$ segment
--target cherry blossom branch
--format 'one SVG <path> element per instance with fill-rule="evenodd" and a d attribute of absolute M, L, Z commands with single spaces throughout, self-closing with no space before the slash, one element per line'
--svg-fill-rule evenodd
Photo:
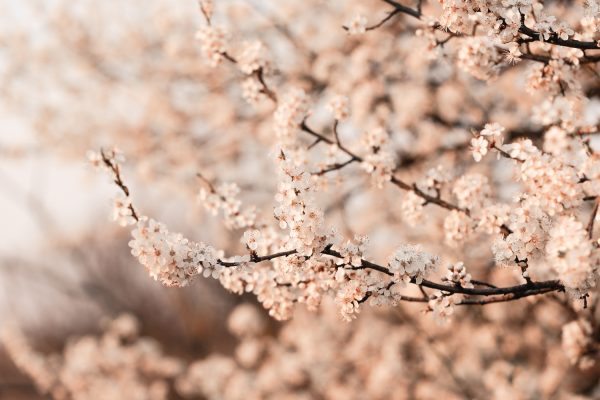
<path fill-rule="evenodd" d="M 588 233 L 588 238 L 591 240 L 593 236 L 594 224 L 598 211 L 600 203 L 598 199 L 596 199 L 589 221 L 587 225 L 586 229 Z"/>
<path fill-rule="evenodd" d="M 464 287 L 457 283 L 449 284 L 444 284 L 412 277 L 409 283 L 418 285 L 424 296 L 419 298 L 397 294 L 394 295 L 396 299 L 409 302 L 426 302 L 432 299 L 424 292 L 423 287 L 441 291 L 443 296 L 448 296 L 454 294 L 461 294 L 471 296 L 485 296 L 485 299 L 468 298 L 460 301 L 457 305 L 465 305 L 470 304 L 481 305 L 500 302 L 512 301 L 520 298 L 552 292 L 565 290 L 564 286 L 557 280 L 535 282 L 527 278 L 525 284 L 506 287 L 500 287 L 476 281 L 481 287 Z M 293 249 L 260 256 L 252 250 L 247 260 L 231 261 L 217 260 L 217 264 L 226 267 L 235 267 L 247 263 L 258 263 L 298 254 L 297 250 Z M 114 156 L 108 156 L 102 149 L 100 153 L 103 164 L 112 172 L 114 182 L 128 198 L 130 191 L 122 179 L 119 164 L 114 160 Z M 359 266 L 352 267 L 352 269 L 366 269 L 379 272 L 390 277 L 396 276 L 389 268 L 361 258 Z M 344 260 L 344 255 L 333 249 L 331 245 L 327 245 L 318 254 Z M 134 219 L 140 221 L 133 205 L 129 202 L 129 208 Z M 373 294 L 368 292 L 361 302 L 365 301 Z M 397 282 L 393 280 L 388 285 L 388 290 Z M 334 142 L 323 136 L 324 141 Z M 411 190 L 419 190 L 415 186 Z M 407 184 L 400 181 L 402 186 Z M 306 127 L 310 131 L 314 132 L 310 128 Z"/>
<path fill-rule="evenodd" d="M 202 182 L 206 184 L 208 188 L 211 193 L 215 194 L 217 193 L 215 188 L 212 182 L 201 174 L 200 172 L 197 172 L 196 175 Z M 223 196 L 220 197 L 223 198 Z"/>
<path fill-rule="evenodd" d="M 543 42 L 565 47 L 574 48 L 585 50 L 600 50 L 600 46 L 596 42 L 592 41 L 581 41 L 573 39 L 561 39 L 557 33 L 552 33 L 548 39 L 543 39 L 543 34 L 532 29 L 528 27 L 523 23 L 522 23 L 519 29 L 519 32 L 527 36 L 535 41 Z"/>
<path fill-rule="evenodd" d="M 526 297 L 554 292 L 556 289 L 548 288 L 544 288 L 542 289 L 530 290 L 493 297 L 478 299 L 469 298 L 461 300 L 453 304 L 456 305 L 485 305 L 494 303 L 515 301 L 516 300 Z"/>
<path fill-rule="evenodd" d="M 427 296 L 421 297 L 416 297 L 403 295 L 395 293 L 394 295 L 394 299 L 402 301 L 411 302 L 416 302 L 425 303 L 430 300 Z M 373 292 L 368 291 L 362 299 L 357 302 L 360 303 L 364 303 L 373 296 Z M 390 282 L 386 287 L 387 290 L 389 290 L 393 287 L 396 282 Z"/>
<path fill-rule="evenodd" d="M 265 81 L 264 76 L 264 70 L 262 67 L 255 71 L 255 74 L 258 80 L 262 87 L 261 92 L 265 94 L 275 103 L 277 103 L 277 96 L 275 92 L 271 89 L 268 86 Z"/>
<path fill-rule="evenodd" d="M 535 61 L 547 64 L 551 61 L 556 59 L 556 58 L 544 55 L 535 54 L 531 52 L 524 52 L 518 57 L 527 60 Z M 590 64 L 600 62 L 600 56 L 589 56 L 585 55 L 578 60 L 579 64 Z M 565 63 L 572 64 L 572 62 L 568 59 L 564 59 Z"/>
<path fill-rule="evenodd" d="M 337 134 L 337 129 L 334 129 L 334 133 L 336 137 L 335 141 L 328 138 L 322 134 L 317 132 L 308 126 L 305 119 L 303 120 L 300 125 L 301 130 L 315 137 L 319 140 L 328 144 L 337 146 L 336 147 L 341 151 L 350 156 L 350 160 L 344 163 L 339 163 L 317 172 L 318 175 L 322 175 L 329 171 L 338 170 L 355 161 L 360 163 L 364 161 L 362 157 L 359 156 L 342 145 Z M 405 191 L 412 191 L 418 196 L 425 200 L 425 204 L 435 204 L 445 209 L 458 211 L 469 215 L 469 211 L 442 199 L 439 197 L 432 196 L 419 189 L 416 184 L 409 184 L 392 175 L 390 182 Z"/>
<path fill-rule="evenodd" d="M 269 261 L 277 258 L 284 257 L 292 255 L 297 254 L 297 250 L 289 250 L 287 251 L 283 251 L 263 256 L 259 256 L 255 254 L 251 255 L 250 262 L 255 263 L 259 263 L 265 261 Z M 229 262 L 218 260 L 219 264 L 225 267 L 235 267 L 244 263 L 242 262 Z"/>
<path fill-rule="evenodd" d="M 372 30 L 378 28 L 394 16 L 400 13 L 404 14 L 409 15 L 417 19 L 422 20 L 423 14 L 421 10 L 421 2 L 418 2 L 417 9 L 413 9 L 409 7 L 403 5 L 393 0 L 382 0 L 386 3 L 394 7 L 394 9 L 383 21 L 370 27 L 367 27 L 366 30 Z M 450 36 L 444 41 L 447 41 L 454 37 L 462 37 L 463 34 L 456 32 L 451 31 L 437 22 L 435 22 L 432 27 L 437 30 L 450 34 Z"/>
<path fill-rule="evenodd" d="M 572 39 L 561 39 L 558 34 L 554 32 L 546 39 L 543 38 L 543 34 L 526 26 L 524 22 L 524 16 L 522 13 L 521 17 L 522 21 L 518 32 L 527 36 L 526 42 L 539 41 L 565 47 L 581 49 L 582 50 L 600 50 L 600 46 L 598 42 L 590 41 L 583 41 Z M 413 9 L 403 5 L 393 0 L 382 0 L 386 3 L 394 7 L 394 11 L 390 12 L 384 20 L 377 24 L 367 28 L 367 30 L 375 29 L 382 25 L 394 16 L 401 13 L 412 16 L 417 19 L 421 20 L 423 16 L 422 12 L 418 9 Z M 434 23 L 433 28 L 447 32 L 449 31 L 438 23 Z M 586 57 L 587 62 L 595 62 L 600 60 L 600 57 Z M 542 60 L 534 56 L 532 57 L 524 57 L 538 61 Z M 460 33 L 450 32 L 452 36 L 462 36 Z"/>
<path fill-rule="evenodd" d="M 104 149 L 101 149 L 100 152 L 101 157 L 104 164 L 111 172 L 113 176 L 113 180 L 115 184 L 119 187 L 126 197 L 130 197 L 130 192 L 128 187 L 126 186 L 121 177 L 121 173 L 119 164 L 117 163 L 110 157 L 105 153 Z M 131 212 L 131 216 L 133 217 L 135 221 L 139 221 L 139 218 L 134 208 L 132 203 L 128 204 L 128 208 Z"/>
<path fill-rule="evenodd" d="M 423 279 L 419 284 L 413 277 L 411 283 L 448 293 L 481 296 L 505 296 L 497 299 L 491 299 L 489 303 L 515 300 L 519 298 L 556 291 L 560 292 L 564 291 L 564 286 L 557 280 L 542 281 L 538 282 L 530 281 L 524 284 L 517 285 L 506 287 L 497 287 L 486 283 L 484 288 L 468 288 L 457 285 L 447 285 Z M 255 263 L 272 260 L 278 258 L 297 254 L 297 250 L 289 250 L 262 256 L 257 256 L 251 257 L 250 262 Z M 395 276 L 387 267 L 362 259 L 360 266 L 353 269 L 367 269 L 377 271 L 388 276 Z M 342 254 L 332 248 L 329 244 L 319 254 L 341 259 L 345 258 Z M 229 262 L 219 261 L 219 264 L 225 267 L 233 267 L 242 265 L 245 261 L 233 262 Z"/>

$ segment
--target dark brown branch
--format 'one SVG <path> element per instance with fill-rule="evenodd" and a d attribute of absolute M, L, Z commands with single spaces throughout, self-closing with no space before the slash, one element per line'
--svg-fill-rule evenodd
<path fill-rule="evenodd" d="M 295 250 L 287 250 L 289 251 L 284 251 L 268 255 L 262 256 L 253 255 L 250 260 L 250 262 L 255 263 L 272 260 L 277 258 L 284 257 L 296 254 L 298 252 Z M 225 267 L 234 267 L 238 266 L 242 264 L 241 262 L 229 262 L 218 260 L 219 264 Z"/>
<path fill-rule="evenodd" d="M 588 233 L 588 238 L 591 240 L 593 236 L 593 232 L 595 219 L 598 212 L 600 202 L 596 199 L 589 221 L 586 228 Z"/>
<path fill-rule="evenodd" d="M 333 171 L 341 169 L 357 160 L 353 158 L 350 158 L 350 159 L 344 162 L 340 163 L 335 163 L 325 167 L 322 169 L 318 171 L 313 173 L 315 175 L 323 175 Z"/>
<path fill-rule="evenodd" d="M 491 288 L 497 288 L 497 286 L 491 284 L 483 281 L 475 280 L 472 279 L 471 282 L 472 283 L 475 285 L 484 286 Z"/>
<path fill-rule="evenodd" d="M 526 26 L 524 22 L 524 15 L 521 15 L 522 22 L 518 32 L 528 37 L 520 41 L 524 43 L 537 41 L 565 47 L 581 49 L 582 50 L 600 50 L 600 47 L 596 41 L 583 41 L 572 39 L 561 39 L 556 33 L 552 33 L 548 39 L 544 40 L 542 34 Z M 422 19 L 423 15 L 420 9 L 413 9 L 393 0 L 382 0 L 388 4 L 395 8 L 383 21 L 373 27 L 381 26 L 395 15 L 400 13 L 408 15 L 420 20 Z M 432 28 L 449 32 L 453 36 L 463 36 L 459 33 L 453 32 L 437 23 Z M 582 59 L 587 63 L 600 61 L 600 56 L 586 56 Z M 522 58 L 536 61 L 547 62 L 535 55 L 531 54 Z"/>
<path fill-rule="evenodd" d="M 106 154 L 102 148 L 100 152 L 103 162 L 108 169 L 112 172 L 113 176 L 113 180 L 115 184 L 119 187 L 126 197 L 130 197 L 130 192 L 128 187 L 123 183 L 121 176 L 120 168 L 118 164 L 113 162 Z M 129 204 L 128 208 L 131 212 L 132 217 L 137 221 L 139 221 L 139 218 L 132 204 Z"/>
<path fill-rule="evenodd" d="M 600 50 L 600 46 L 596 42 L 592 41 L 581 41 L 573 39 L 562 39 L 555 33 L 551 34 L 547 40 L 544 40 L 542 34 L 528 27 L 523 23 L 519 29 L 519 32 L 523 34 L 536 41 L 540 41 L 546 43 L 554 44 L 560 46 L 572 48 L 576 48 L 584 50 Z"/>
<path fill-rule="evenodd" d="M 431 196 L 420 189 L 414 184 L 411 185 L 392 175 L 390 182 L 400 188 L 406 191 L 411 191 L 425 200 L 425 204 L 435 204 L 443 208 L 450 210 L 455 210 L 469 215 L 469 210 L 461 208 L 438 197 Z M 349 156 L 353 160 L 344 163 L 343 167 L 355 161 L 359 162 L 363 162 L 363 158 L 348 149 L 340 143 L 338 134 L 337 133 L 337 123 L 334 128 L 335 141 L 330 139 L 314 130 L 307 125 L 306 120 L 304 120 L 300 125 L 300 129 L 307 133 L 324 142 L 332 145 L 336 145 L 340 150 Z M 334 168 L 328 168 L 328 171 L 323 172 L 319 171 L 316 173 L 321 175 L 329 171 L 341 169 L 339 165 Z"/>
<path fill-rule="evenodd" d="M 198 173 L 197 171 L 196 176 L 208 186 L 210 192 L 214 194 L 216 194 L 217 193 L 215 188 L 213 184 L 210 180 L 206 178 L 199 172 Z"/>
<path fill-rule="evenodd" d="M 501 296 L 490 299 L 489 303 L 515 300 L 522 297 L 526 297 L 537 294 L 542 294 L 557 291 L 564 291 L 564 287 L 558 280 L 554 280 L 537 282 L 530 281 L 524 284 L 517 285 L 506 287 L 497 287 L 488 284 L 488 287 L 480 288 L 467 288 L 459 286 L 443 284 L 427 280 L 423 280 L 419 283 L 413 278 L 411 283 L 420 285 L 431 289 L 435 289 L 446 293 L 471 295 L 480 296 Z M 363 259 L 360 266 L 354 269 L 368 269 L 380 272 L 388 276 L 395 275 L 386 267 Z M 296 250 L 290 250 L 263 256 L 254 256 L 249 262 L 256 263 L 296 254 Z M 322 250 L 320 254 L 330 256 L 337 258 L 344 258 L 339 252 L 332 249 L 330 245 Z M 219 264 L 226 267 L 234 267 L 243 264 L 243 262 L 226 262 L 219 260 Z M 463 304 L 487 304 L 482 302 L 478 299 L 465 299 Z"/>
<path fill-rule="evenodd" d="M 277 103 L 277 96 L 275 92 L 269 88 L 265 81 L 264 76 L 264 71 L 262 67 L 255 72 L 255 73 L 258 80 L 262 87 L 261 92 L 267 95 L 273 102 Z"/>
<path fill-rule="evenodd" d="M 525 291 L 512 293 L 500 296 L 496 296 L 485 298 L 477 299 L 479 298 L 470 298 L 464 299 L 454 304 L 457 305 L 485 305 L 494 303 L 515 301 L 522 298 L 536 295 L 540 295 L 552 292 L 556 290 L 547 288 L 545 289 L 533 290 L 529 290 Z"/>

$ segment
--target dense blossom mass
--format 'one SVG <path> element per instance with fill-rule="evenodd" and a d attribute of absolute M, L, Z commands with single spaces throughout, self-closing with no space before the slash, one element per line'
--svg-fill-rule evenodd
<path fill-rule="evenodd" d="M 294 303 L 305 303 L 314 309 L 327 294 L 334 298 L 344 319 L 354 319 L 364 302 L 393 306 L 404 298 L 398 291 L 406 283 L 437 290 L 433 293 L 422 292 L 419 298 L 440 320 L 450 317 L 453 304 L 506 300 L 564 290 L 575 299 L 588 299 L 597 284 L 597 243 L 594 239 L 595 199 L 594 149 L 589 139 L 599 129 L 576 115 L 592 105 L 584 101 L 582 84 L 592 77 L 580 67 L 587 63 L 593 74 L 597 57 L 597 4 L 587 3 L 577 33 L 538 3 L 526 1 L 516 3 L 444 2 L 437 20 L 421 10 L 388 0 L 389 16 L 370 27 L 365 16 L 357 13 L 345 28 L 351 36 L 375 31 L 372 36 L 384 35 L 386 25 L 397 23 L 403 15 L 427 22 L 418 31 L 430 41 L 431 55 L 450 68 L 453 57 L 457 67 L 492 86 L 517 63 L 528 62 L 525 78 L 529 91 L 543 93 L 545 101 L 532 109 L 544 115 L 542 136 L 521 134 L 513 121 L 499 115 L 470 132 L 472 138 L 466 142 L 476 163 L 487 163 L 481 168 L 475 164 L 448 168 L 438 165 L 412 184 L 400 169 L 406 159 L 394 141 L 402 130 L 392 106 L 385 112 L 377 105 L 373 117 L 353 118 L 347 94 L 350 87 L 331 81 L 336 93 L 325 97 L 330 123 L 320 130 L 311 120 L 321 107 L 313 87 L 276 76 L 277 62 L 261 40 L 236 42 L 235 35 L 215 25 L 212 3 L 200 2 L 205 24 L 196 35 L 203 56 L 212 68 L 236 68 L 249 77 L 243 82 L 244 97 L 248 99 L 249 79 L 253 82 L 253 107 L 271 107 L 273 139 L 270 150 L 278 177 L 272 221 L 259 221 L 254 207 L 242 208 L 239 187 L 232 183 L 215 184 L 198 174 L 204 185 L 197 199 L 214 215 L 222 209 L 225 225 L 231 229 L 245 229 L 242 240 L 248 253 L 228 258 L 208 244 L 196 243 L 170 231 L 162 224 L 136 214 L 128 190 L 121 178 L 121 162 L 115 150 L 90 155 L 91 163 L 109 170 L 122 193 L 115 205 L 114 219 L 123 225 L 137 223 L 131 244 L 132 252 L 155 279 L 169 286 L 186 286 L 196 274 L 212 275 L 234 292 L 252 291 L 275 318 L 291 318 Z M 353 163 L 359 164 L 377 191 L 396 185 L 403 193 L 402 210 L 408 224 L 422 223 L 434 206 L 446 210 L 442 225 L 447 248 L 459 249 L 477 238 L 489 237 L 491 254 L 497 264 L 513 268 L 524 283 L 504 288 L 473 283 L 464 259 L 452 264 L 443 284 L 432 281 L 440 258 L 410 243 L 400 244 L 385 266 L 366 258 L 367 240 L 345 242 L 337 227 L 329 225 L 317 193 L 330 184 L 341 185 Z M 508 199 L 501 188 L 493 188 L 494 164 L 509 166 L 518 185 Z M 435 116 L 446 129 L 463 129 L 465 122 L 449 123 L 443 114 Z M 354 129 L 358 134 L 354 142 L 346 140 Z M 460 145 L 436 151 L 459 151 Z M 555 107 L 569 109 L 564 117 Z M 491 153 L 507 161 L 489 159 Z M 370 40 L 362 35 L 355 44 Z M 441 72 L 431 79 L 443 79 Z M 509 129 L 499 121 L 508 120 Z M 586 228 L 583 218 L 591 219 Z"/>
<path fill-rule="evenodd" d="M 564 398 L 552 384 L 562 367 L 595 371 L 599 351 L 598 279 L 600 278 L 600 3 L 597 0 L 570 2 L 528 0 L 238 2 L 199 0 L 192 23 L 179 27 L 173 20 L 158 17 L 161 32 L 151 39 L 142 31 L 127 37 L 144 42 L 152 68 L 149 72 L 136 63 L 136 55 L 117 52 L 108 46 L 93 50 L 94 59 L 123 57 L 124 65 L 88 61 L 87 69 L 101 69 L 90 97 L 100 102 L 105 96 L 100 87 L 109 84 L 115 97 L 136 104 L 127 118 L 114 122 L 90 119 L 72 98 L 72 113 L 59 119 L 52 100 L 21 100 L 45 118 L 38 121 L 44 140 L 56 146 L 55 131 L 73 135 L 71 152 L 95 148 L 87 154 L 90 165 L 103 171 L 116 186 L 112 219 L 132 230 L 129 250 L 153 279 L 168 287 L 185 287 L 201 276 L 212 279 L 232 294 L 250 293 L 276 321 L 293 320 L 275 337 L 267 337 L 268 324 L 252 306 L 237 308 L 230 316 L 229 329 L 240 342 L 233 356 L 214 355 L 185 367 L 166 359 L 154 347 L 148 355 L 167 365 L 139 398 L 164 398 L 163 380 L 171 380 L 179 395 L 212 398 L 397 398 L 384 390 L 413 373 L 389 360 L 409 351 L 408 336 L 431 343 L 447 333 L 453 323 L 482 340 L 482 346 L 443 337 L 467 372 L 457 374 L 441 357 L 459 394 L 447 398 Z M 545 328 L 556 333 L 546 340 L 571 362 L 566 366 L 552 358 L 552 371 L 540 372 L 539 366 L 523 371 L 496 360 L 479 382 L 484 394 L 467 384 L 497 341 L 499 347 L 516 360 L 527 351 L 495 337 L 494 328 L 539 345 Z M 69 379 L 41 374 L 36 354 L 17 338 L 8 338 L 13 348 L 21 348 L 28 357 L 15 358 L 46 392 L 74 391 Z M 416 325 L 431 319 L 444 334 L 403 336 L 392 328 L 394 318 Z M 97 343 L 87 338 L 72 345 L 125 351 L 113 342 L 122 335 L 113 325 Z M 114 132 L 100 140 L 77 137 L 69 124 L 81 119 L 90 125 L 83 128 Z M 349 378 L 319 369 L 339 356 L 348 364 Z M 306 340 L 293 334 L 313 311 L 316 327 Z M 143 197 L 154 189 L 174 200 L 151 208 Z M 331 343 L 327 353 L 311 354 L 309 340 Z M 444 394 L 406 394 L 407 398 L 446 398 Z M 376 366 L 361 373 L 361 354 Z M 61 357 L 61 369 L 70 370 L 70 352 Z M 522 314 L 516 317 L 506 302 L 518 302 Z M 12 98 L 20 98 L 19 85 L 8 85 Z M 334 318 L 349 322 L 345 328 L 332 329 Z M 170 223 L 174 209 L 187 223 Z M 388 311 L 393 317 L 381 323 L 375 315 Z M 598 385 L 587 389 L 590 398 L 600 393 Z M 268 376 L 282 373 L 277 385 Z M 406 312 L 404 306 L 421 311 L 415 315 Z M 136 386 L 145 376 L 130 378 Z"/>

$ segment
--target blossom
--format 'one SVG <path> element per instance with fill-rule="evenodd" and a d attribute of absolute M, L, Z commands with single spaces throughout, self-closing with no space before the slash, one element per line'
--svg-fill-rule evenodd
<path fill-rule="evenodd" d="M 394 275 L 394 281 L 407 283 L 413 281 L 419 284 L 431 273 L 437 269 L 438 257 L 434 256 L 422 251 L 420 247 L 414 245 L 406 244 L 398 248 L 388 261 L 388 267 Z"/>
<path fill-rule="evenodd" d="M 300 89 L 292 89 L 287 93 L 279 104 L 274 116 L 275 126 L 275 131 L 278 136 L 282 138 L 289 138 L 292 136 L 296 129 L 306 116 L 308 112 L 308 106 L 307 97 L 304 91 Z"/>
<path fill-rule="evenodd" d="M 503 225 L 509 220 L 509 216 L 511 209 L 509 205 L 505 204 L 492 204 L 481 209 L 476 229 L 484 232 L 488 234 L 499 233 Z"/>
<path fill-rule="evenodd" d="M 237 59 L 238 65 L 242 72 L 249 75 L 259 70 L 264 70 L 268 68 L 269 64 L 268 60 L 267 47 L 260 41 L 256 40 L 254 41 L 248 41 L 243 43 L 243 49 Z"/>
<path fill-rule="evenodd" d="M 590 259 L 592 248 L 591 242 L 587 238 L 587 233 L 582 223 L 578 221 L 573 217 L 569 217 L 565 216 L 560 218 L 554 227 L 550 230 L 548 243 L 546 249 L 552 268 L 557 272 L 562 283 L 568 288 L 580 292 L 584 292 L 589 288 L 595 285 L 596 278 L 594 272 Z"/>
<path fill-rule="evenodd" d="M 113 216 L 113 220 L 117 222 L 120 226 L 126 226 L 134 224 L 136 221 L 133 215 L 132 206 L 132 202 L 130 197 L 120 192 L 118 196 L 114 200 Z"/>
<path fill-rule="evenodd" d="M 132 232 L 132 239 L 129 244 L 132 253 L 147 270 L 152 278 L 159 281 L 166 286 L 182 287 L 187 285 L 199 274 L 208 271 L 209 275 L 218 276 L 217 260 L 218 256 L 215 249 L 203 243 L 191 242 L 180 234 L 169 232 L 164 225 L 146 217 L 141 217 L 137 223 L 136 227 Z"/>
<path fill-rule="evenodd" d="M 433 313 L 434 318 L 438 324 L 443 324 L 447 322 L 454 312 L 454 300 L 452 296 L 439 291 L 435 294 L 430 297 L 428 302 L 430 309 Z"/>
<path fill-rule="evenodd" d="M 488 38 L 475 36 L 466 38 L 461 40 L 461 46 L 457 55 L 458 59 L 457 64 L 460 68 L 477 78 L 481 80 L 488 80 L 496 76 L 499 71 L 499 66 L 502 62 L 503 58 L 500 52 L 493 41 Z"/>
<path fill-rule="evenodd" d="M 395 167 L 395 158 L 389 147 L 389 136 L 383 128 L 377 127 L 366 132 L 362 137 L 362 141 L 369 150 L 365 156 L 361 165 L 364 170 L 370 174 L 372 182 L 377 188 L 382 188 L 385 183 L 390 181 Z"/>
<path fill-rule="evenodd" d="M 364 157 L 364 160 L 361 165 L 366 172 L 370 174 L 373 185 L 379 189 L 383 188 L 384 184 L 390 181 L 395 167 L 395 159 L 391 153 L 382 150 L 375 153 L 370 153 Z"/>
<path fill-rule="evenodd" d="M 519 179 L 531 188 L 532 197 L 536 199 L 543 210 L 549 214 L 554 215 L 564 210 L 570 209 L 580 204 L 582 197 L 582 189 L 579 184 L 579 178 L 576 171 L 573 167 L 566 165 L 559 159 L 548 154 L 544 154 L 527 140 L 514 145 L 510 150 L 511 157 L 524 161 L 518 165 Z"/>
<path fill-rule="evenodd" d="M 356 35 L 363 34 L 366 32 L 367 24 L 367 19 L 364 15 L 360 14 L 356 14 L 350 22 L 349 21 L 348 28 L 348 33 L 351 35 Z"/>
<path fill-rule="evenodd" d="M 507 241 L 501 238 L 498 238 L 493 242 L 492 247 L 492 252 L 494 255 L 496 264 L 507 265 L 514 262 L 515 255 L 511 247 Z"/>
<path fill-rule="evenodd" d="M 358 313 L 360 312 L 359 303 L 366 295 L 366 291 L 359 281 L 355 280 L 350 280 L 341 286 L 336 295 L 335 300 L 340 310 L 341 315 L 344 320 L 348 322 L 356 318 Z"/>
<path fill-rule="evenodd" d="M 553 29 L 556 34 L 563 40 L 568 40 L 570 36 L 573 36 L 575 32 L 566 24 L 566 23 L 562 22 L 556 25 L 555 25 Z"/>
<path fill-rule="evenodd" d="M 557 156 L 562 155 L 566 151 L 567 151 L 570 145 L 568 138 L 567 132 L 563 129 L 557 126 L 551 126 L 546 132 L 544 136 L 544 141 L 543 148 L 545 152 L 551 153 Z"/>
<path fill-rule="evenodd" d="M 244 79 L 241 85 L 242 89 L 242 96 L 249 104 L 256 105 L 265 97 L 262 86 L 255 78 L 251 77 Z"/>
<path fill-rule="evenodd" d="M 90 150 L 86 152 L 86 156 L 88 161 L 91 166 L 95 168 L 99 168 L 108 170 L 109 168 L 105 160 L 112 165 L 119 165 L 125 162 L 125 157 L 121 150 L 115 147 L 110 148 L 99 151 Z"/>
<path fill-rule="evenodd" d="M 425 201 L 421 197 L 417 195 L 412 191 L 409 191 L 405 196 L 401 204 L 402 213 L 404 217 L 409 224 L 413 226 L 422 221 L 424 217 L 423 210 Z"/>
<path fill-rule="evenodd" d="M 456 210 L 452 210 L 446 217 L 444 220 L 444 230 L 446 243 L 453 247 L 456 247 L 464 242 L 470 237 L 472 230 L 471 222 L 465 214 Z"/>
<path fill-rule="evenodd" d="M 236 197 L 240 194 L 240 190 L 236 183 L 223 182 L 215 186 L 211 185 L 209 189 L 203 188 L 200 190 L 197 198 L 207 211 L 216 216 L 221 210 L 222 212 L 225 225 L 230 229 L 237 229 L 249 227 L 253 225 L 256 219 L 256 211 L 254 207 L 249 207 L 242 210 L 242 202 Z"/>
<path fill-rule="evenodd" d="M 253 230 L 249 230 L 244 232 L 243 236 L 242 241 L 251 251 L 256 251 L 259 247 L 261 235 L 261 231 L 255 229 Z"/>
<path fill-rule="evenodd" d="M 212 67 L 215 67 L 220 64 L 225 57 L 224 56 L 227 52 L 227 45 L 226 41 L 227 33 L 223 28 L 211 26 L 205 26 L 196 32 L 195 38 L 200 42 L 202 53 Z"/>
<path fill-rule="evenodd" d="M 327 105 L 328 112 L 331 112 L 336 120 L 340 121 L 348 118 L 349 112 L 349 100 L 347 96 L 337 95 L 333 96 Z"/>
<path fill-rule="evenodd" d="M 505 57 L 509 63 L 515 64 L 520 61 L 523 54 L 520 50 L 519 45 L 513 42 L 508 45 L 508 50 Z"/>
<path fill-rule="evenodd" d="M 469 209 L 473 209 L 482 207 L 491 194 L 491 189 L 486 176 L 479 174 L 465 174 L 456 181 L 452 190 L 458 200 L 459 207 Z"/>
<path fill-rule="evenodd" d="M 464 288 L 473 288 L 474 286 L 471 282 L 471 274 L 467 273 L 466 267 L 465 267 L 463 262 L 459 262 L 457 263 L 448 265 L 448 270 L 446 275 L 445 280 L 459 285 Z"/>
<path fill-rule="evenodd" d="M 482 136 L 480 136 L 475 138 L 471 139 L 471 143 L 472 153 L 473 157 L 476 162 L 480 162 L 487 153 L 489 148 L 489 142 Z"/>
<path fill-rule="evenodd" d="M 502 135 L 505 130 L 503 126 L 498 123 L 489 123 L 485 124 L 484 129 L 481 130 L 480 135 L 491 141 L 492 145 L 501 145 L 503 140 Z"/>
<path fill-rule="evenodd" d="M 514 142 L 508 145 L 504 146 L 506 151 L 508 152 L 511 158 L 521 159 L 522 160 L 527 159 L 528 155 L 537 153 L 537 148 L 535 147 L 530 139 L 526 139 L 520 141 Z"/>
<path fill-rule="evenodd" d="M 342 258 L 340 258 L 337 262 L 338 265 L 347 265 L 356 267 L 360 267 L 362 264 L 362 259 L 363 253 L 368 242 L 368 238 L 365 236 L 360 236 L 356 235 L 355 238 L 355 242 L 348 240 L 344 245 L 340 246 L 339 252 Z"/>
<path fill-rule="evenodd" d="M 289 228 L 289 243 L 297 250 L 299 254 L 309 256 L 319 251 L 327 245 L 326 241 L 331 236 L 325 230 L 323 212 L 314 202 L 311 192 L 310 176 L 290 158 L 281 153 L 277 159 L 280 181 L 275 199 L 279 204 L 274 210 L 274 215 L 282 229 Z"/>
<path fill-rule="evenodd" d="M 377 150 L 387 145 L 389 141 L 389 137 L 386 131 L 381 127 L 377 127 L 367 131 L 364 135 L 362 139 L 363 143 L 369 148 Z"/>

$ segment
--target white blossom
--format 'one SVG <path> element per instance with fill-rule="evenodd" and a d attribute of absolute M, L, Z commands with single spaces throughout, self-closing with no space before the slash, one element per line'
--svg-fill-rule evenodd
<path fill-rule="evenodd" d="M 388 266 L 390 270 L 394 275 L 394 281 L 407 283 L 413 281 L 419 284 L 431 273 L 436 270 L 438 261 L 437 257 L 422 251 L 420 247 L 414 245 L 404 244 L 393 254 L 388 262 Z"/>

